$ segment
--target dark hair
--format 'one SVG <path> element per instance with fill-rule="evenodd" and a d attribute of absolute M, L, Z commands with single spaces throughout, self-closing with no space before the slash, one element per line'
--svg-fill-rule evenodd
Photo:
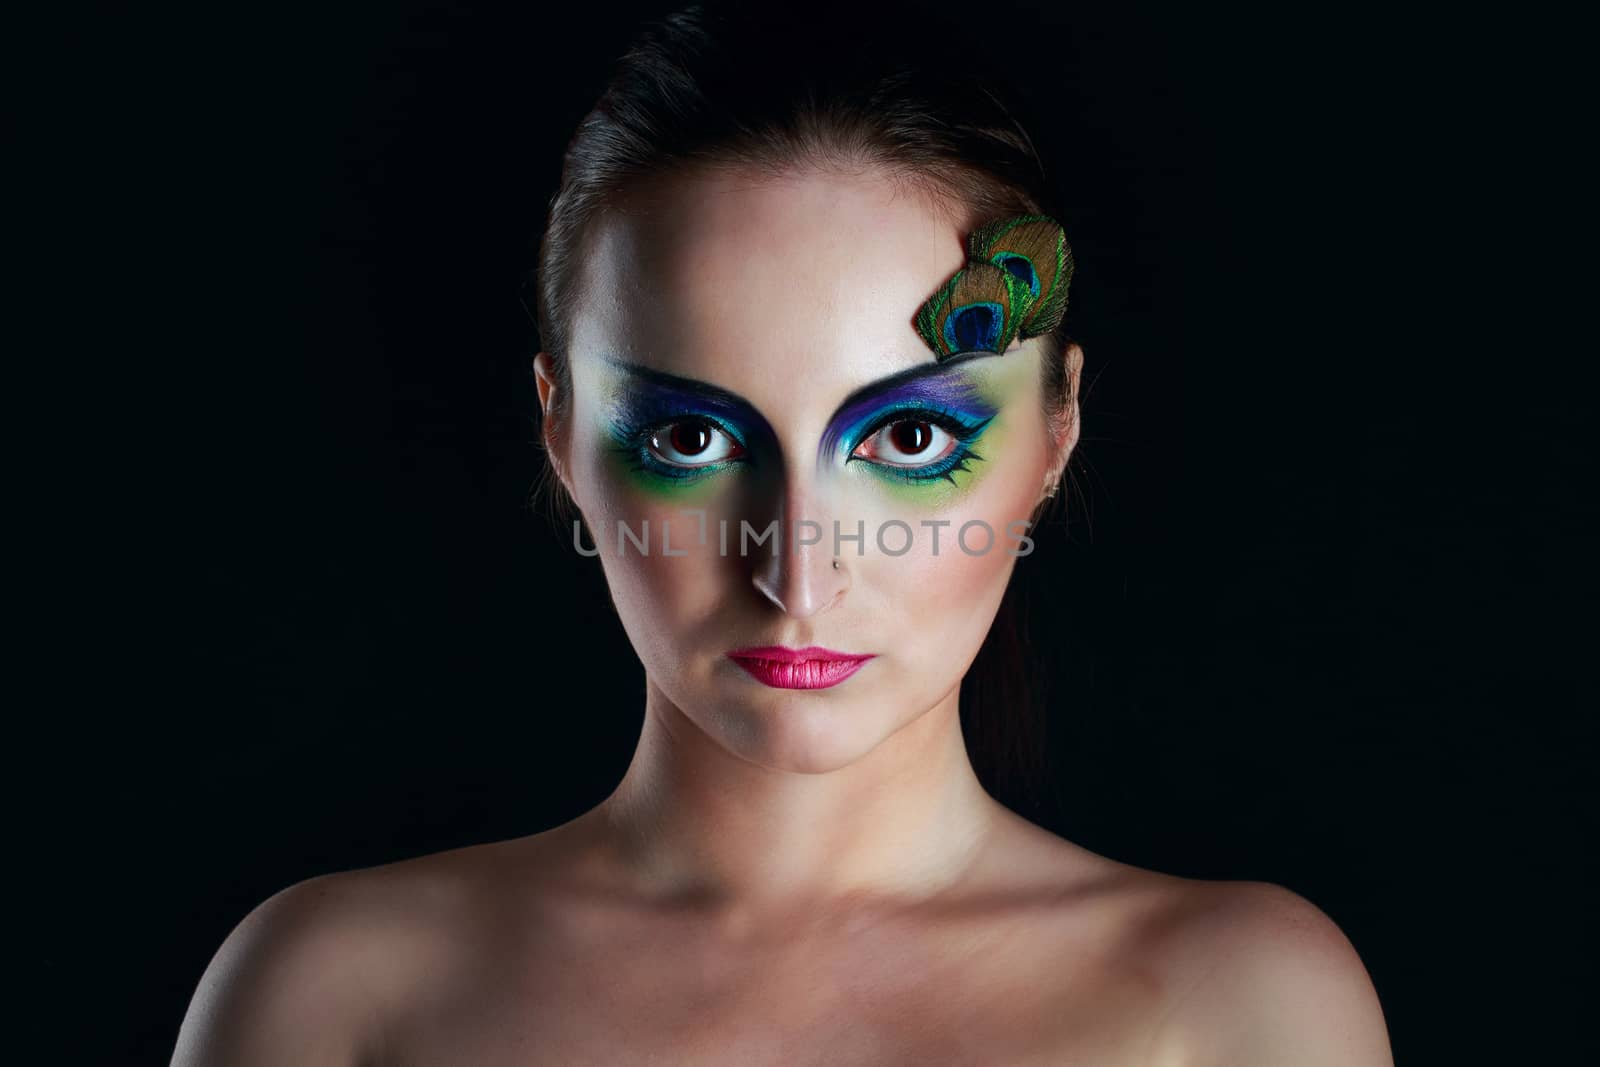
<path fill-rule="evenodd" d="M 551 417 L 559 420 L 571 383 L 566 351 L 585 237 L 596 214 L 650 177 L 729 165 L 775 173 L 801 165 L 879 166 L 955 216 L 965 232 L 980 221 L 1015 214 L 1048 214 L 1064 222 L 1031 139 L 1016 116 L 1024 101 L 1017 86 L 994 80 L 995 57 L 970 48 L 970 26 L 947 22 L 926 8 L 823 1 L 794 9 L 763 3 L 694 5 L 648 24 L 613 67 L 609 81 L 569 143 L 540 248 L 534 298 L 541 346 L 550 356 L 558 386 Z M 1045 731 L 1022 645 L 1022 570 L 1027 560 L 1019 559 L 999 612 L 961 689 L 961 721 L 975 770 L 989 793 L 1013 808 L 1036 807 L 1044 777 Z M 1076 417 L 1077 400 L 1064 359 L 1069 340 L 1064 325 L 1051 334 L 1042 369 L 1047 426 Z M 547 463 L 538 491 L 555 495 L 555 511 L 569 518 L 574 510 Z"/>

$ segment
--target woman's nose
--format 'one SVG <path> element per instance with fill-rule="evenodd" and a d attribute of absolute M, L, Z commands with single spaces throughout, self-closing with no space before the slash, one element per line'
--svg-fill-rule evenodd
<path fill-rule="evenodd" d="M 832 518 L 795 496 L 789 496 L 777 523 L 777 552 L 765 547 L 753 553 L 752 581 L 758 591 L 787 614 L 797 618 L 806 618 L 828 610 L 842 599 L 850 584 L 850 569 L 842 557 L 835 568 L 834 525 Z"/>

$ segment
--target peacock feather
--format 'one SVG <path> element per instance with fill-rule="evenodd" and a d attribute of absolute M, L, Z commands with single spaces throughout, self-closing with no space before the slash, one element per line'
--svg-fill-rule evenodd
<path fill-rule="evenodd" d="M 1032 298 L 1027 285 L 1013 274 L 991 263 L 971 262 L 955 274 L 919 311 L 916 324 L 919 331 L 940 357 L 973 350 L 1004 351 L 1011 343 L 1023 319 L 1023 314 Z"/>
<path fill-rule="evenodd" d="M 1015 337 L 1029 338 L 1055 330 L 1064 316 L 1073 268 L 1072 254 L 1061 225 L 1047 216 L 1019 216 L 988 223 L 968 235 L 968 263 L 920 307 L 914 325 L 939 360 L 961 352 L 980 350 L 1004 353 Z"/>

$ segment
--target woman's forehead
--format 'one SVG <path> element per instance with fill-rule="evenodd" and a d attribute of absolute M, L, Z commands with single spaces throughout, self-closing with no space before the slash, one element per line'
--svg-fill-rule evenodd
<path fill-rule="evenodd" d="M 965 260 L 958 223 L 929 199 L 879 170 L 852 173 L 812 172 L 769 177 L 744 171 L 705 173 L 665 181 L 600 218 L 591 233 L 572 324 L 573 353 L 618 356 L 664 371 L 718 380 L 737 390 L 778 372 L 790 380 L 803 369 L 842 385 L 876 378 L 934 358 L 911 324 L 918 308 Z"/>

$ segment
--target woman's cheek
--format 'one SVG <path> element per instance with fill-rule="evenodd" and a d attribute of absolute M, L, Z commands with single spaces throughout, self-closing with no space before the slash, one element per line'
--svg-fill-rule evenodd
<path fill-rule="evenodd" d="M 917 549 L 902 556 L 874 561 L 887 591 L 886 601 L 895 604 L 905 633 L 912 636 L 925 629 L 945 629 L 942 640 L 930 640 L 920 645 L 925 663 L 952 666 L 950 657 L 977 653 L 1014 567 L 1016 542 L 1006 536 L 1005 523 L 996 521 L 1000 511 L 974 505 L 947 512 L 928 520 L 949 524 L 923 528 Z"/>
<path fill-rule="evenodd" d="M 862 558 L 855 558 L 856 545 L 842 544 L 841 553 L 870 604 L 880 605 L 878 614 L 860 619 L 893 655 L 899 684 L 922 700 L 933 701 L 954 684 L 982 644 L 1013 568 L 1018 544 L 1006 531 L 1017 493 L 1007 490 L 1004 470 L 996 469 L 986 485 L 963 498 L 956 506 L 937 509 L 884 506 L 881 499 L 862 502 L 869 512 Z"/>
<path fill-rule="evenodd" d="M 574 456 L 574 476 L 584 488 L 582 504 L 592 542 L 584 538 L 583 551 L 598 553 L 620 620 L 648 668 L 675 662 L 681 637 L 692 632 L 701 618 L 715 614 L 719 591 L 707 572 L 720 561 L 706 556 L 716 551 L 714 518 L 708 547 L 699 544 L 699 523 L 693 515 L 685 516 L 680 509 L 717 506 L 719 474 L 678 482 L 632 469 L 629 459 L 614 448 L 603 428 L 597 427 L 585 450 Z"/>

